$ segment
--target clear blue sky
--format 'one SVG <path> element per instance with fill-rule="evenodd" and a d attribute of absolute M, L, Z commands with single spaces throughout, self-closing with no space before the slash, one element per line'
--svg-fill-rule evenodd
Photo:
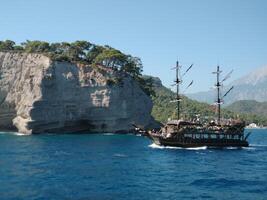
<path fill-rule="evenodd" d="M 194 67 L 187 78 L 195 80 L 195 84 L 189 92 L 206 90 L 210 88 L 214 78 L 211 73 L 219 63 L 226 72 L 233 68 L 235 71 L 232 79 L 237 78 L 251 71 L 255 68 L 261 67 L 267 64 L 267 1 L 263 0 L 182 0 L 60 0 L 2 0 L 1 4 L 0 21 L 0 40 L 10 39 L 20 43 L 26 40 L 45 40 L 50 42 L 84 40 L 99 44 L 107 44 L 128 53 L 141 58 L 144 65 L 144 73 L 160 77 L 165 85 L 169 87 L 173 78 L 173 72 L 168 69 L 174 65 L 177 58 L 186 66 L 195 63 Z"/>

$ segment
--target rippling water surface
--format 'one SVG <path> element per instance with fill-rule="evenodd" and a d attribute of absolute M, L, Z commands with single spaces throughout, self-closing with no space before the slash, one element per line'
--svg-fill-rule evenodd
<path fill-rule="evenodd" d="M 96 200 L 109 199 L 236 199 L 267 199 L 267 130 L 254 130 L 249 139 L 251 146 L 243 149 L 213 149 L 203 148 L 195 149 L 163 148 L 153 144 L 147 138 L 130 135 L 95 134 L 91 135 L 44 135 L 22 136 L 0 133 L 0 200 L 21 199 L 74 199 L 81 200 L 92 199 Z"/>

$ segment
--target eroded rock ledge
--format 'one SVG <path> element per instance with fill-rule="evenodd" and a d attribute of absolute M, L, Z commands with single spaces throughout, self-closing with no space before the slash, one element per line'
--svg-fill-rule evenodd
<path fill-rule="evenodd" d="M 142 127 L 150 127 L 155 125 L 155 121 L 151 116 L 152 102 L 150 98 L 143 92 L 135 81 L 130 76 L 119 74 L 111 69 L 103 68 L 97 68 L 86 65 L 79 65 L 67 62 L 56 62 L 41 54 L 16 53 L 0 52 L 0 130 L 15 130 L 26 134 L 52 132 L 78 132 L 82 131 L 89 132 L 126 132 L 133 129 L 132 122 Z M 113 82 L 119 75 L 121 80 L 119 84 Z"/>

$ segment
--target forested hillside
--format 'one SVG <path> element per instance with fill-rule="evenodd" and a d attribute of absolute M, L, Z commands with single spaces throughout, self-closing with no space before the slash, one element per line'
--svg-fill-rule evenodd
<path fill-rule="evenodd" d="M 231 110 L 235 112 L 243 113 L 248 114 L 256 114 L 263 117 L 267 117 L 267 102 L 258 102 L 254 100 L 241 100 L 243 101 L 238 101 L 228 106 L 227 109 Z"/>
<path fill-rule="evenodd" d="M 162 85 L 160 79 L 156 78 L 151 78 L 153 84 L 153 88 L 156 95 L 152 97 L 154 105 L 152 112 L 152 114 L 156 120 L 164 123 L 170 118 L 176 118 L 176 104 L 169 102 L 175 98 L 175 93 L 170 90 Z M 206 121 L 216 118 L 216 108 L 212 105 L 205 103 L 201 103 L 183 96 L 183 99 L 181 104 L 182 108 L 182 117 L 188 119 L 195 118 L 198 114 L 202 121 Z M 222 118 L 239 118 L 245 120 L 248 124 L 253 122 L 265 125 L 267 124 L 267 117 L 264 117 L 246 113 L 236 112 L 232 112 L 232 109 L 222 109 Z"/>

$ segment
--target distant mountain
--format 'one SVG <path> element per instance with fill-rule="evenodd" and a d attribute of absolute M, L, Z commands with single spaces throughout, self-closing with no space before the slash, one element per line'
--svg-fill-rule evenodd
<path fill-rule="evenodd" d="M 225 108 L 234 112 L 240 113 L 251 114 L 256 114 L 260 116 L 267 117 L 267 102 L 258 102 L 254 100 L 242 100 L 233 103 Z"/>
<path fill-rule="evenodd" d="M 225 103 L 229 105 L 230 104 L 236 101 L 243 100 L 254 100 L 260 102 L 262 102 L 267 101 L 267 66 L 256 70 L 249 74 L 239 79 L 234 81 L 230 84 L 224 87 L 226 91 L 230 86 L 234 85 L 234 90 L 230 92 L 226 98 L 225 99 Z M 211 90 L 210 91 L 194 93 L 192 94 L 188 94 L 187 96 L 193 99 L 203 102 L 211 103 L 214 101 L 215 97 L 215 92 Z"/>

